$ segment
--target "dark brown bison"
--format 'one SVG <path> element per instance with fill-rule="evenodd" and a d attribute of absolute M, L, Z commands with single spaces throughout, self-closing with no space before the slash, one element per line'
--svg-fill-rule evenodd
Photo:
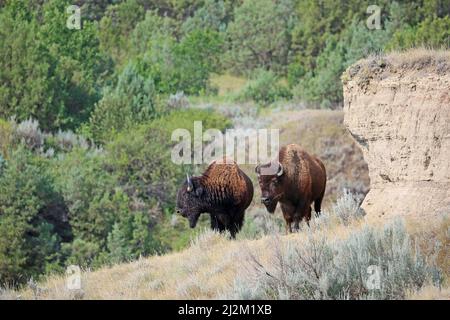
<path fill-rule="evenodd" d="M 319 214 L 321 210 L 321 203 L 324 195 L 326 183 L 326 171 L 322 162 L 317 158 L 310 155 L 298 145 L 294 144 L 290 144 L 280 149 L 278 161 L 273 161 L 267 164 L 259 165 L 255 168 L 261 190 L 261 201 L 270 213 L 274 212 L 279 201 L 286 224 L 286 232 L 292 232 L 292 228 L 291 224 L 294 223 L 294 229 L 298 231 L 300 222 L 304 217 L 308 224 L 311 217 L 311 205 L 313 201 L 316 214 Z"/>
<path fill-rule="evenodd" d="M 203 174 L 197 177 L 188 177 L 178 192 L 177 199 L 177 212 L 188 219 L 191 228 L 195 227 L 199 217 L 203 213 L 210 213 L 211 228 L 220 232 L 228 230 L 233 238 L 240 230 L 243 224 L 245 211 L 252 201 L 253 195 L 253 184 L 249 178 L 238 166 L 235 162 L 231 160 L 225 161 L 216 161 L 212 162 Z"/>

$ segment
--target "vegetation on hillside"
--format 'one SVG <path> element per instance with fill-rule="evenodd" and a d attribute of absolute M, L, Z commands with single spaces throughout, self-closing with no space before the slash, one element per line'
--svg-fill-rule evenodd
<path fill-rule="evenodd" d="M 384 225 L 366 223 L 363 213 L 355 209 L 355 196 L 348 193 L 320 217 L 312 220 L 310 229 L 304 226 L 301 232 L 285 236 L 274 226 L 267 228 L 263 234 L 255 240 L 253 234 L 245 230 L 238 235 L 238 240 L 230 241 L 227 236 L 208 230 L 202 231 L 190 244 L 187 249 L 180 252 L 147 258 L 140 258 L 135 261 L 93 271 L 84 269 L 81 275 L 82 290 L 67 290 L 66 276 L 52 276 L 39 283 L 31 282 L 21 292 L 6 288 L 0 292 L 0 297 L 7 299 L 230 299 L 400 299 L 408 298 L 448 299 L 450 292 L 448 288 L 448 262 L 445 258 L 446 248 L 435 244 L 445 239 L 449 223 L 448 217 L 432 222 L 425 227 L 403 220 L 397 220 Z M 354 213 L 343 217 L 338 214 L 343 211 Z M 381 268 L 374 272 L 374 267 Z"/>
<path fill-rule="evenodd" d="M 193 121 L 203 121 L 203 129 L 215 128 L 223 131 L 233 125 L 257 124 L 255 118 L 263 119 L 269 105 L 276 110 L 280 103 L 328 108 L 337 108 L 342 101 L 341 73 L 353 62 L 371 53 L 417 46 L 449 48 L 450 8 L 447 1 L 423 0 L 413 3 L 382 0 L 378 4 L 381 9 L 381 29 L 369 30 L 366 25 L 368 1 L 327 0 L 318 2 L 303 0 L 171 0 L 33 1 L 0 0 L 0 285 L 18 286 L 51 273 L 62 272 L 70 263 L 93 268 L 187 247 L 189 240 L 187 225 L 172 216 L 176 189 L 187 172 L 199 172 L 199 166 L 184 167 L 173 164 L 170 159 L 172 129 L 183 128 L 193 131 Z M 345 149 L 342 157 L 336 156 L 342 145 L 349 146 L 338 120 L 333 118 L 330 126 L 319 117 L 317 123 L 321 135 L 330 135 L 329 140 L 313 141 L 307 133 L 299 141 L 311 144 L 328 162 L 335 182 L 329 197 L 334 200 L 342 187 L 361 194 L 367 191 L 367 177 L 359 155 L 350 147 Z M 66 24 L 70 14 L 65 10 L 74 3 L 81 7 L 81 30 L 68 28 Z M 297 135 L 299 129 L 287 121 L 285 131 Z M 195 101 L 208 101 L 213 107 L 196 108 Z M 342 162 L 359 164 L 353 172 Z M 352 175 L 354 179 L 348 184 L 344 178 Z M 362 181 L 358 186 L 353 181 L 360 177 Z M 230 82 L 222 87 L 220 79 Z M 310 127 L 301 127 L 306 133 Z M 216 101 L 224 102 L 218 107 Z"/>

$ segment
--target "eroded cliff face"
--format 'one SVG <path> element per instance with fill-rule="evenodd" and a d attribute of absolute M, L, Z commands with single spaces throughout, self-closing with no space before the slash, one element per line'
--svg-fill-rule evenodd
<path fill-rule="evenodd" d="M 391 217 L 397 215 L 409 216 L 420 219 L 425 219 L 450 212 L 450 52 L 435 52 L 422 50 L 363 60 L 348 69 L 342 78 L 344 85 L 344 124 L 361 147 L 369 168 L 370 190 L 362 205 L 369 217 Z"/>

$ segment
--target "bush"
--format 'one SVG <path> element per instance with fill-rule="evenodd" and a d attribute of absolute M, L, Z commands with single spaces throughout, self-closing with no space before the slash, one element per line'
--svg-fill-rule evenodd
<path fill-rule="evenodd" d="M 167 17 L 161 18 L 154 12 L 148 11 L 145 19 L 136 26 L 132 36 L 133 48 L 140 74 L 147 78 L 154 79 L 156 89 L 160 93 L 167 95 L 182 91 L 188 94 L 196 95 L 209 89 L 209 74 L 220 70 L 220 57 L 224 40 L 222 33 L 213 30 L 203 29 L 192 30 L 181 37 L 176 33 L 173 19 Z"/>
<path fill-rule="evenodd" d="M 271 242 L 275 244 L 270 260 L 265 264 L 257 259 L 252 253 L 248 252 L 247 268 L 241 268 L 244 270 L 236 281 L 232 293 L 226 298 L 250 299 L 404 299 L 411 290 L 417 290 L 436 279 L 436 268 L 426 263 L 425 259 L 414 246 L 407 233 L 404 225 L 399 221 L 387 225 L 381 233 L 373 227 L 367 226 L 361 230 L 352 234 L 346 239 L 333 243 L 325 235 L 309 234 L 306 243 L 302 240 L 291 240 L 284 246 L 278 238 Z M 369 289 L 369 266 L 374 266 L 380 270 L 380 285 L 378 289 Z"/>
<path fill-rule="evenodd" d="M 88 143 L 84 137 L 80 135 L 78 135 L 69 130 L 67 131 L 63 131 L 59 130 L 57 134 L 54 136 L 55 142 L 57 146 L 59 149 L 67 152 L 72 150 L 74 148 L 88 149 L 89 148 L 89 144 Z"/>
<path fill-rule="evenodd" d="M 88 135 L 96 141 L 105 143 L 111 139 L 115 133 L 158 116 L 155 85 L 153 79 L 149 78 L 145 78 L 138 73 L 136 66 L 132 64 L 128 64 L 118 78 L 118 84 L 113 88 L 106 88 L 103 97 L 96 106 L 90 118 L 88 130 Z"/>
<path fill-rule="evenodd" d="M 337 199 L 336 204 L 333 205 L 333 209 L 334 214 L 338 216 L 341 221 L 344 225 L 348 225 L 351 221 L 356 219 L 360 219 L 364 217 L 365 213 L 361 207 L 360 208 L 361 199 L 353 194 L 349 190 L 344 189 L 343 195 Z"/>
<path fill-rule="evenodd" d="M 252 78 L 238 94 L 236 99 L 245 101 L 252 100 L 258 103 L 267 105 L 272 103 L 280 99 L 288 99 L 292 98 L 291 93 L 287 87 L 281 84 L 278 78 L 272 71 L 268 71 L 260 69 L 254 73 Z"/>
<path fill-rule="evenodd" d="M 265 68 L 277 72 L 283 72 L 288 62 L 290 48 L 290 32 L 294 23 L 295 7 L 294 1 L 249 0 L 244 2 L 239 6 L 235 8 L 234 15 L 234 20 L 228 25 L 227 34 L 230 40 L 230 47 L 228 60 L 230 66 L 235 72 L 240 73 L 252 71 L 258 68 Z"/>
<path fill-rule="evenodd" d="M 21 146 L 11 154 L 11 155 L 0 175 L 0 283 L 8 283 L 15 285 L 26 282 L 31 277 L 38 277 L 43 274 L 60 268 L 60 250 L 61 240 L 70 238 L 70 229 L 67 223 L 67 217 L 61 197 L 54 188 L 53 178 L 47 168 L 48 164 L 34 157 L 30 152 Z"/>
<path fill-rule="evenodd" d="M 388 49 L 406 49 L 423 46 L 423 47 L 439 49 L 446 48 L 450 48 L 450 16 L 446 16 L 442 18 L 427 18 L 416 26 L 406 26 L 396 32 L 388 45 Z"/>
<path fill-rule="evenodd" d="M 178 92 L 175 94 L 171 94 L 168 99 L 167 104 L 168 108 L 171 109 L 185 109 L 189 107 L 189 101 L 187 97 L 184 93 L 185 92 Z"/>
<path fill-rule="evenodd" d="M 39 122 L 30 118 L 30 119 L 24 121 L 14 126 L 14 136 L 16 140 L 25 144 L 29 149 L 34 150 L 41 148 L 44 142 L 44 137 L 39 127 Z"/>
<path fill-rule="evenodd" d="M 8 155 L 8 151 L 11 147 L 13 138 L 13 127 L 11 123 L 0 118 L 0 155 L 1 155 L 6 158 Z"/>
<path fill-rule="evenodd" d="M 187 34 L 188 33 L 198 29 L 205 30 L 213 30 L 219 32 L 226 32 L 227 23 L 229 18 L 229 12 L 227 12 L 227 6 L 223 0 L 206 0 L 203 6 L 197 9 L 192 17 L 188 17 L 181 27 L 182 31 Z"/>
<path fill-rule="evenodd" d="M 89 21 L 83 21 L 83 32 L 74 32 L 65 27 L 67 18 L 66 9 L 70 3 L 69 1 L 52 0 L 37 4 L 20 3 L 20 1 L 12 1 L 2 7 L 0 15 L 0 43 L 4 44 L 0 49 L 0 117 L 7 118 L 14 116 L 19 122 L 34 116 L 44 130 L 74 128 L 87 119 L 95 103 L 99 98 L 99 88 L 109 74 L 111 66 L 107 57 L 100 53 L 95 24 Z"/>
<path fill-rule="evenodd" d="M 148 255 L 158 251 L 159 245 L 152 238 L 151 233 L 154 222 L 151 218 L 147 205 L 139 204 L 126 183 L 120 181 L 118 175 L 110 166 L 108 154 L 104 152 L 99 154 L 87 149 L 75 148 L 70 152 L 66 154 L 59 160 L 55 160 L 57 183 L 67 207 L 74 240 L 69 243 L 65 243 L 62 249 L 62 253 L 67 259 L 66 263 L 89 267 L 98 267 L 104 264 L 116 263 L 136 258 L 140 255 Z"/>

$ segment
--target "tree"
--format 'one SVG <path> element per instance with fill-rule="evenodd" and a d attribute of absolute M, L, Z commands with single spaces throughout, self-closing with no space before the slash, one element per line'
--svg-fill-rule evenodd
<path fill-rule="evenodd" d="M 443 18 L 427 18 L 416 26 L 407 26 L 396 32 L 393 37 L 388 46 L 388 48 L 395 49 L 402 49 L 420 46 L 439 49 L 442 48 L 450 48 L 450 15 Z"/>
<path fill-rule="evenodd" d="M 63 237 L 68 239 L 68 229 L 58 228 L 58 226 L 64 225 L 64 214 L 62 200 L 55 190 L 52 177 L 47 170 L 45 164 L 34 158 L 32 154 L 23 147 L 19 147 L 10 157 L 0 175 L 0 283 L 18 284 L 28 281 L 30 277 L 37 277 L 46 272 L 60 268 L 60 258 L 59 249 Z"/>
<path fill-rule="evenodd" d="M 292 8 L 293 2 L 285 1 L 281 2 L 269 0 L 248 0 L 235 9 L 233 22 L 229 24 L 228 31 L 228 36 L 230 40 L 230 63 L 232 68 L 236 71 L 248 70 L 250 71 L 256 68 L 263 68 L 277 71 L 282 70 L 288 61 L 288 56 L 290 48 L 290 38 L 287 26 L 293 18 L 294 9 Z"/>
<path fill-rule="evenodd" d="M 157 116 L 156 109 L 156 91 L 154 82 L 152 78 L 143 78 L 137 71 L 136 67 L 131 63 L 129 63 L 119 77 L 118 82 L 115 88 L 106 87 L 103 97 L 96 106 L 90 118 L 89 127 L 91 138 L 98 142 L 106 142 L 116 133 L 124 129 L 153 118 Z"/>
<path fill-rule="evenodd" d="M 108 6 L 105 14 L 100 22 L 100 26 L 99 37 L 102 50 L 110 54 L 118 65 L 122 65 L 126 60 L 129 47 L 129 38 L 137 23 L 143 19 L 145 15 L 143 7 L 139 4 L 137 0 L 127 0 L 119 4 Z"/>
<path fill-rule="evenodd" d="M 10 1 L 0 14 L 0 116 L 6 118 L 13 116 L 20 121 L 32 117 L 38 120 L 44 130 L 73 129 L 88 118 L 95 102 L 100 98 L 99 89 L 109 72 L 110 65 L 107 58 L 100 53 L 95 24 L 88 21 L 84 23 L 82 30 L 69 30 L 66 26 L 66 7 L 70 2 L 51 0 L 35 8 L 19 1 Z"/>

